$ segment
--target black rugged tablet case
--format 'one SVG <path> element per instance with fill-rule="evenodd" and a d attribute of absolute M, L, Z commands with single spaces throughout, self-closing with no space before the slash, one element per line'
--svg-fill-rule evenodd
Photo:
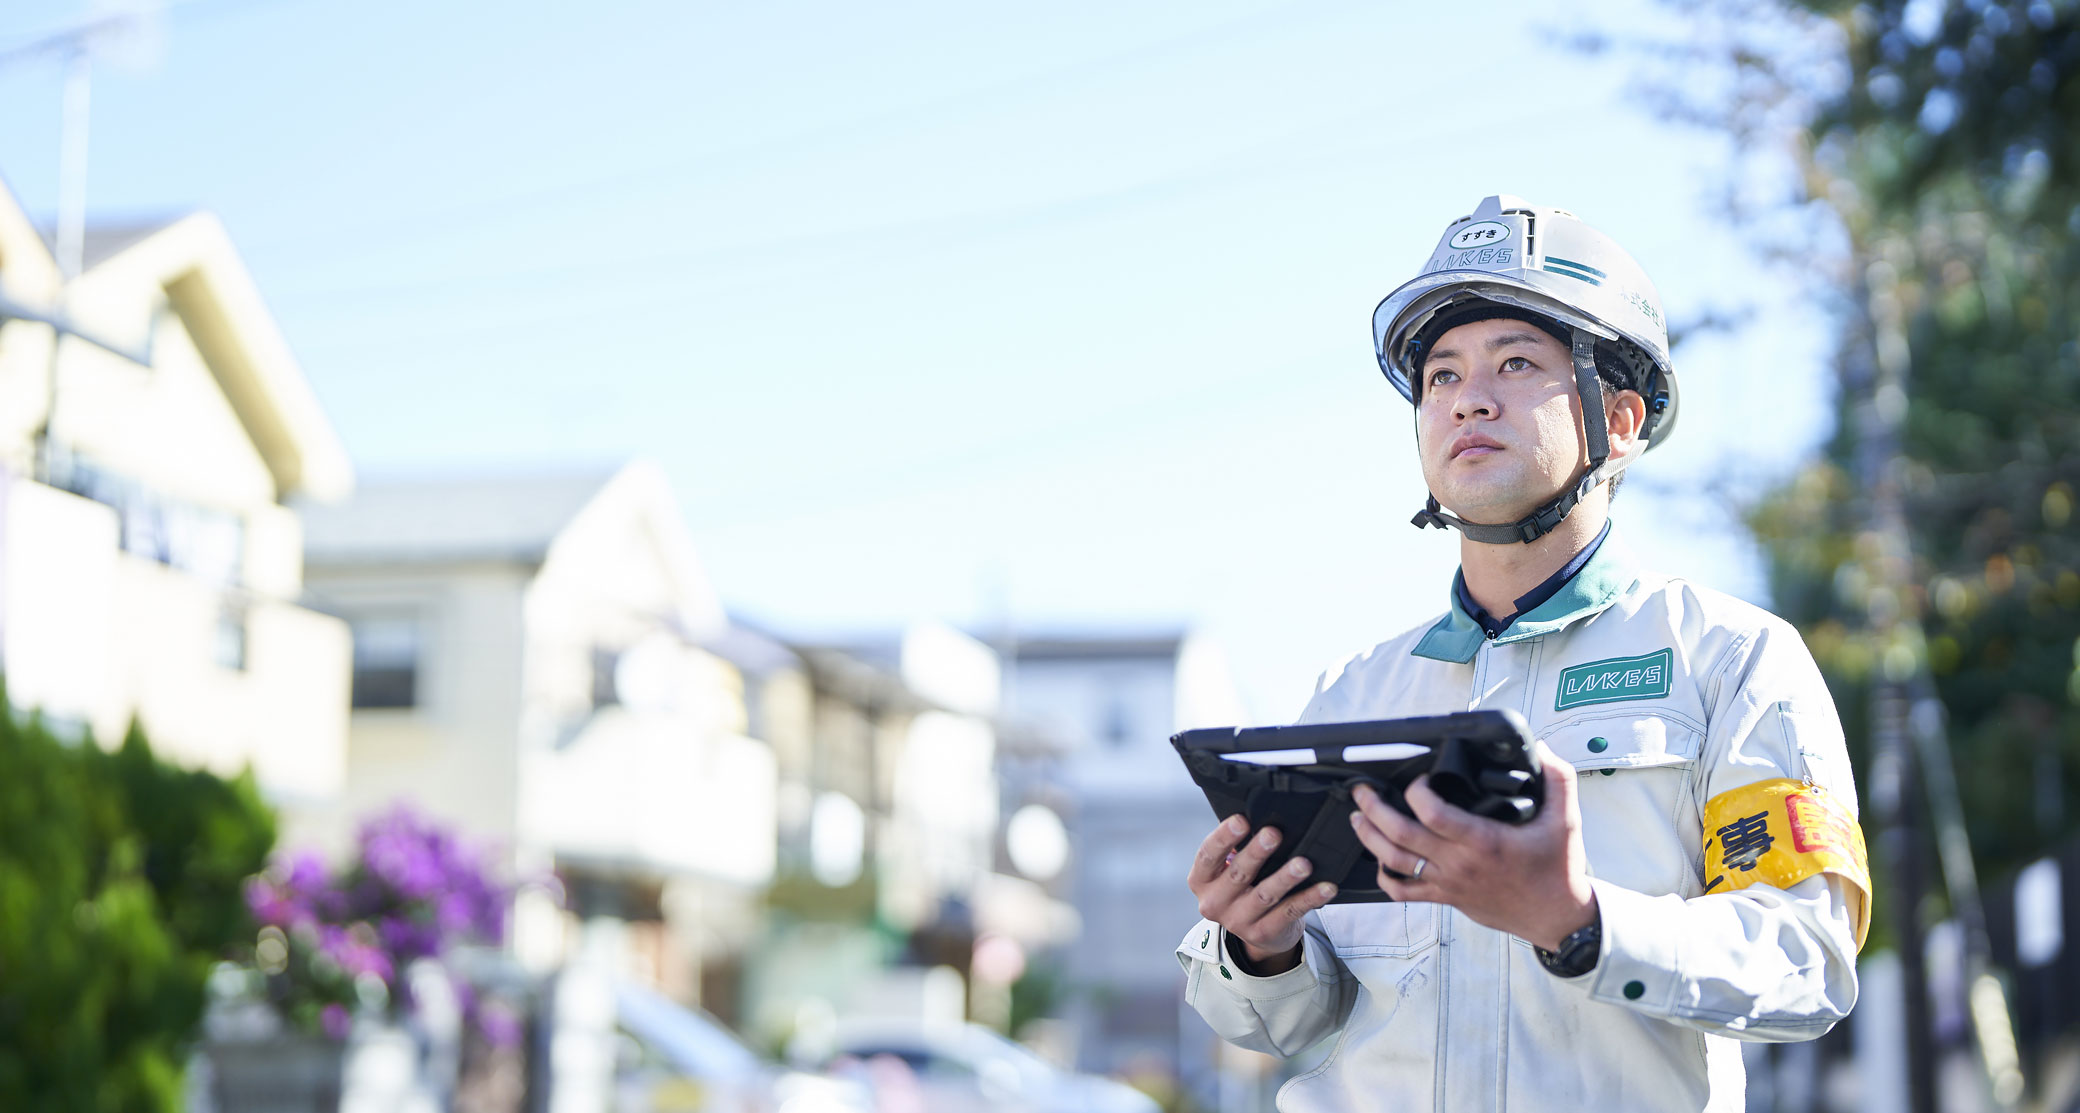
<path fill-rule="evenodd" d="M 1478 815 L 1517 825 L 1532 820 L 1543 803 L 1543 778 L 1525 721 L 1512 710 L 1483 710 L 1428 717 L 1254 728 L 1213 728 L 1183 731 L 1170 740 L 1220 820 L 1239 813 L 1249 822 L 1251 837 L 1265 825 L 1279 828 L 1283 837 L 1256 877 L 1261 881 L 1296 854 L 1307 857 L 1314 869 L 1302 886 L 1333 880 L 1339 888 L 1331 903 L 1391 901 L 1378 885 L 1376 860 L 1359 842 L 1349 820 L 1355 786 L 1367 783 L 1394 808 L 1410 815 L 1402 793 L 1415 778 L 1428 772 L 1432 789 L 1444 800 Z M 1361 750 L 1349 761 L 1346 753 L 1357 747 L 1391 747 L 1397 756 L 1381 758 Z"/>

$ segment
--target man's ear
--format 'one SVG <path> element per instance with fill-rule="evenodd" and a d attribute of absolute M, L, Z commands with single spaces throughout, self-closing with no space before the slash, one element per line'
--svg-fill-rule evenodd
<path fill-rule="evenodd" d="M 1612 457 L 1616 458 L 1644 450 L 1637 444 L 1646 418 L 1646 404 L 1640 392 L 1628 389 L 1615 392 L 1605 400 L 1606 421 Z"/>

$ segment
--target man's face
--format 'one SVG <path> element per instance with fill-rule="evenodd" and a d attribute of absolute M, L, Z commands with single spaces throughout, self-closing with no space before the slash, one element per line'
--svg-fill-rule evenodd
<path fill-rule="evenodd" d="M 1471 522 L 1506 523 L 1521 519 L 1560 491 L 1587 462 L 1570 350 L 1546 331 L 1520 320 L 1500 318 L 1463 324 L 1440 337 L 1422 369 L 1418 422 L 1419 454 L 1429 490 L 1444 506 Z"/>

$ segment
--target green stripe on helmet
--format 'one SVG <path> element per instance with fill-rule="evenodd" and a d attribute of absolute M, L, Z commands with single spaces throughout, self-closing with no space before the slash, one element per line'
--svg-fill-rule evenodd
<path fill-rule="evenodd" d="M 1600 278 L 1608 278 L 1606 272 L 1583 263 L 1552 256 L 1547 256 L 1546 263 L 1556 264 L 1592 274 Z"/>
<path fill-rule="evenodd" d="M 1542 267 L 1544 271 L 1576 279 L 1597 286 L 1602 284 L 1601 279 L 1592 274 L 1563 267 L 1553 265 L 1554 260 L 1550 260 Z"/>

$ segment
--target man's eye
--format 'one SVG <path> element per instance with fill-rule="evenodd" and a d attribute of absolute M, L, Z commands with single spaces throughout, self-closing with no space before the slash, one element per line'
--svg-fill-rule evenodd
<path fill-rule="evenodd" d="M 1531 367 L 1530 361 L 1523 357 L 1510 357 L 1502 366 L 1504 370 L 1524 370 Z"/>
<path fill-rule="evenodd" d="M 1440 385 L 1456 378 L 1456 373 L 1448 369 L 1441 369 L 1432 373 L 1428 380 L 1429 384 L 1433 386 Z"/>

